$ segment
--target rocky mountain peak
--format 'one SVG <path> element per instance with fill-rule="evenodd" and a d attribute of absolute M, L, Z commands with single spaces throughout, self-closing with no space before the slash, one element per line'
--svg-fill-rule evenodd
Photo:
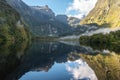
<path fill-rule="evenodd" d="M 51 17 L 55 17 L 55 13 L 51 10 L 53 9 L 50 9 L 48 5 L 44 5 L 46 6 L 33 6 L 31 7 L 41 12 L 42 13 L 43 13 Z"/>

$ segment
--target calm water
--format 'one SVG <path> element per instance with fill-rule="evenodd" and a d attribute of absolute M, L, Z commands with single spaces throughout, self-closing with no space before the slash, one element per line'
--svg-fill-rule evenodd
<path fill-rule="evenodd" d="M 15 45 L 16 44 L 11 44 L 7 43 L 7 44 L 1 46 L 0 51 L 0 80 L 120 80 L 120 57 L 119 53 L 112 52 L 108 50 L 100 50 L 102 51 L 96 50 L 91 49 L 93 48 L 88 47 L 80 46 L 78 42 L 42 42 L 38 41 L 40 42 L 33 42 L 33 43 L 29 45 L 26 43 L 19 44 Z"/>

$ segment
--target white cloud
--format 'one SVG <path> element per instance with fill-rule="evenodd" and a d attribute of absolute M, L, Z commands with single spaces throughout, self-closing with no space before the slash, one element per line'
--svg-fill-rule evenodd
<path fill-rule="evenodd" d="M 94 72 L 88 65 L 88 64 L 81 59 L 74 61 L 74 65 L 76 66 L 71 65 L 73 66 L 70 65 L 72 64 L 70 61 L 68 65 L 66 65 L 66 68 L 69 73 L 72 74 L 72 75 L 74 79 L 75 80 L 80 80 L 78 79 L 82 80 L 86 78 L 88 80 L 88 79 L 91 80 L 98 80 L 95 73 Z M 71 80 L 72 80 L 72 79 L 71 78 Z"/>
<path fill-rule="evenodd" d="M 66 10 L 66 14 L 69 16 L 74 16 L 80 18 L 81 18 L 85 15 L 86 16 L 94 7 L 97 1 L 98 0 L 73 0 L 72 4 L 71 2 L 70 4 Z M 76 14 L 71 14 L 71 12 L 74 13 Z"/>

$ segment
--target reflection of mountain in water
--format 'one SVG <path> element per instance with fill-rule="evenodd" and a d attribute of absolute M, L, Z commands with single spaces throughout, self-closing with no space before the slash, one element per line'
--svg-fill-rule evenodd
<path fill-rule="evenodd" d="M 114 77 L 116 77 L 115 80 L 116 79 L 119 78 L 114 75 L 116 74 L 118 75 L 120 74 L 114 73 L 114 71 L 112 70 L 116 69 L 116 72 L 120 70 L 119 69 L 118 67 L 120 67 L 119 62 L 119 56 L 117 56 L 115 57 L 116 54 L 107 56 L 108 55 L 104 56 L 98 54 L 94 55 L 86 55 L 89 54 L 93 53 L 95 54 L 92 48 L 87 47 L 83 47 L 76 45 L 66 45 L 65 43 L 53 42 L 34 42 L 31 47 L 23 57 L 22 56 L 21 62 L 18 68 L 12 73 L 8 76 L 6 80 L 17 80 L 27 72 L 32 71 L 38 71 L 36 72 L 44 71 L 48 72 L 50 68 L 54 65 L 55 62 L 60 63 L 64 63 L 68 61 L 74 61 L 81 58 L 80 57 L 82 57 L 93 69 L 98 77 L 98 79 L 105 80 L 104 77 L 105 73 L 104 75 L 99 75 L 103 72 L 106 72 L 111 75 L 109 75 L 105 74 L 108 76 L 113 75 L 110 77 L 114 76 L 112 79 L 114 79 Z M 85 53 L 83 55 L 81 54 L 81 56 L 77 53 Z M 114 62 L 116 66 L 110 64 L 114 64 Z M 99 50 L 98 52 L 100 53 Z M 106 71 L 107 70 L 109 71 Z"/>
<path fill-rule="evenodd" d="M 0 79 L 2 80 L 16 68 L 20 63 L 21 56 L 25 55 L 24 54 L 24 52 L 27 46 L 27 43 L 26 42 L 20 43 L 16 43 L 18 44 L 14 43 L 8 42 L 6 44 L 0 45 Z"/>
<path fill-rule="evenodd" d="M 119 55 L 115 53 L 112 53 L 108 55 L 103 55 L 99 54 L 95 56 L 89 55 L 87 55 L 81 54 L 82 59 L 84 59 L 95 72 L 99 80 L 120 80 L 120 55 Z"/>
<path fill-rule="evenodd" d="M 42 71 L 40 70 L 48 71 L 54 63 L 55 62 L 59 63 L 66 62 L 70 59 L 71 60 L 75 60 L 79 58 L 77 55 L 77 54 L 74 53 L 79 52 L 83 53 L 87 51 L 83 48 L 79 46 L 74 46 L 66 45 L 61 43 L 55 42 L 35 42 L 29 50 L 28 50 L 26 55 L 24 56 L 23 56 L 21 64 L 15 72 L 9 76 L 7 80 L 12 79 L 15 77 L 17 77 L 14 79 L 16 79 L 20 78 L 23 74 L 31 70 Z"/>

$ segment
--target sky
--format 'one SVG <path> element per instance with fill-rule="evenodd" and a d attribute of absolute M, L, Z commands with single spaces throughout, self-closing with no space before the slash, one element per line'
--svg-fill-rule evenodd
<path fill-rule="evenodd" d="M 47 5 L 54 11 L 56 15 L 59 14 L 65 14 L 69 16 L 74 16 L 75 17 L 82 18 L 82 17 L 87 15 L 94 7 L 97 1 L 98 0 L 23 0 L 25 3 L 31 6 L 43 6 Z"/>

